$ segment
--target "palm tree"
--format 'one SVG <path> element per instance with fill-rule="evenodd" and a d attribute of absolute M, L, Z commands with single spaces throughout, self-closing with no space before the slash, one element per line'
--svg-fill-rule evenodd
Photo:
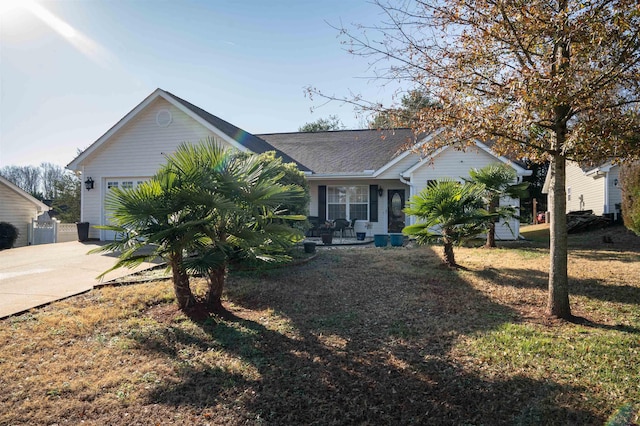
<path fill-rule="evenodd" d="M 516 207 L 512 206 L 500 206 L 500 199 L 507 198 L 520 199 L 528 196 L 528 182 L 516 183 L 516 172 L 510 167 L 504 164 L 497 163 L 485 167 L 481 169 L 473 169 L 469 172 L 471 179 L 470 181 L 481 186 L 483 190 L 483 197 L 489 213 L 495 215 L 489 222 L 485 247 L 490 248 L 496 247 L 495 236 L 496 223 L 502 219 L 507 220 L 518 217 L 518 212 Z M 507 226 L 509 222 L 504 222 Z"/>
<path fill-rule="evenodd" d="M 248 258 L 271 261 L 287 258 L 285 249 L 302 238 L 301 234 L 288 225 L 288 220 L 304 220 L 305 216 L 288 216 L 279 206 L 304 195 L 304 191 L 296 185 L 283 185 L 278 182 L 284 173 L 277 169 L 282 167 L 281 161 L 263 165 L 255 156 L 242 156 L 220 147 L 213 140 L 209 139 L 198 145 L 181 144 L 151 181 L 129 190 L 116 189 L 107 198 L 107 208 L 111 209 L 114 226 L 104 227 L 120 232 L 121 238 L 103 247 L 101 251 L 122 251 L 114 269 L 123 266 L 132 266 L 152 257 L 160 256 L 166 260 L 173 273 L 174 288 L 179 306 L 187 313 L 196 301 L 189 287 L 189 273 L 203 274 L 209 283 L 205 304 L 210 312 L 223 312 L 221 300 L 229 259 Z"/>
<path fill-rule="evenodd" d="M 224 311 L 221 302 L 229 261 L 248 259 L 266 261 L 275 261 L 287 258 L 285 250 L 303 237 L 301 233 L 288 225 L 287 220 L 305 220 L 303 215 L 288 215 L 280 207 L 304 198 L 305 192 L 298 185 L 284 185 L 279 183 L 285 174 L 284 167 L 280 161 L 264 163 L 258 155 L 240 155 L 223 150 L 209 141 L 201 146 L 181 145 L 165 167 L 167 171 L 181 177 L 183 187 L 188 189 L 188 199 L 198 200 L 193 209 L 198 211 L 197 216 L 206 219 L 196 227 L 204 239 L 197 239 L 193 250 L 198 254 L 186 260 L 187 269 L 205 275 L 210 283 L 205 300 L 208 310 L 212 312 Z"/>
<path fill-rule="evenodd" d="M 415 237 L 419 244 L 426 244 L 440 239 L 444 246 L 444 258 L 447 265 L 453 267 L 457 267 L 453 249 L 454 244 L 458 245 L 467 240 L 476 236 L 484 231 L 486 222 L 490 216 L 483 208 L 484 204 L 479 187 L 469 183 L 462 184 L 458 182 L 449 180 L 431 182 L 420 194 L 413 196 L 404 211 L 410 215 L 416 216 L 421 222 L 410 225 L 403 229 L 404 234 Z"/>
<path fill-rule="evenodd" d="M 144 261 L 158 257 L 164 259 L 171 270 L 177 302 L 180 308 L 186 312 L 193 308 L 195 301 L 189 285 L 189 277 L 184 265 L 184 253 L 193 240 L 193 217 L 181 201 L 175 176 L 159 174 L 152 179 L 139 185 L 134 189 L 126 190 L 115 188 L 110 192 L 105 201 L 105 208 L 110 211 L 112 225 L 101 228 L 117 231 L 119 239 L 93 251 L 120 252 L 119 259 L 113 267 L 100 276 L 103 276 L 110 271 L 122 267 L 133 267 Z"/>

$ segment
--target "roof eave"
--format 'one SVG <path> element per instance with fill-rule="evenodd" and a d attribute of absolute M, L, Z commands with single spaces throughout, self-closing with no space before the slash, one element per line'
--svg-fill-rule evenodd
<path fill-rule="evenodd" d="M 38 208 L 38 211 L 48 211 L 52 209 L 42 202 L 38 200 L 14 184 L 8 180 L 0 176 L 0 182 L 7 186 L 8 188 L 20 196 L 24 198 L 33 204 Z"/>
<path fill-rule="evenodd" d="M 351 174 L 339 173 L 341 174 L 335 173 L 312 173 L 307 175 L 307 180 L 333 180 L 356 179 L 375 179 L 374 173 Z"/>
<path fill-rule="evenodd" d="M 530 170 L 524 168 L 518 164 L 514 161 L 502 156 L 497 155 L 493 150 L 483 143 L 477 140 L 475 142 L 478 147 L 482 149 L 489 154 L 495 157 L 505 164 L 511 166 L 516 172 L 518 176 L 531 176 L 533 172 Z"/>

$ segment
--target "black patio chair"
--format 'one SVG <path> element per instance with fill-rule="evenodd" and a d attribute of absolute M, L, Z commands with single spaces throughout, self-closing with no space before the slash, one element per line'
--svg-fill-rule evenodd
<path fill-rule="evenodd" d="M 351 237 L 355 237 L 355 232 L 354 230 L 357 219 L 351 219 L 350 223 L 349 224 L 345 229 L 345 234 L 350 234 Z"/>
<path fill-rule="evenodd" d="M 308 216 L 307 219 L 311 225 L 311 227 L 307 230 L 306 235 L 308 237 L 316 237 L 320 236 L 320 222 L 319 217 L 315 216 Z"/>
<path fill-rule="evenodd" d="M 343 219 L 336 219 L 334 222 L 334 233 L 339 232 L 340 232 L 340 237 L 343 238 L 344 236 L 345 231 L 350 224 L 349 220 Z"/>

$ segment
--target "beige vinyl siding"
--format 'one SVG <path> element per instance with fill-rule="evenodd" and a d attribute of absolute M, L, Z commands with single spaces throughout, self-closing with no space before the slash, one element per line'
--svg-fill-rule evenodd
<path fill-rule="evenodd" d="M 133 180 L 145 180 L 152 176 L 165 161 L 165 155 L 173 153 L 179 144 L 183 142 L 195 143 L 214 135 L 202 125 L 163 99 L 159 98 L 154 101 L 137 116 L 129 122 L 96 151 L 84 166 L 83 180 L 91 176 L 95 182 L 94 190 L 88 191 L 83 188 L 83 220 L 93 225 L 104 224 L 103 209 L 103 200 L 106 189 L 106 181 L 112 179 L 129 178 Z M 172 116 L 172 122 L 164 128 L 156 123 L 156 114 L 163 109 L 169 110 Z M 90 238 L 100 238 L 100 231 L 91 227 Z M 219 143 L 229 146 L 225 141 L 217 139 Z"/>
<path fill-rule="evenodd" d="M 37 218 L 38 214 L 38 209 L 34 204 L 18 194 L 15 191 L 0 183 L 0 221 L 10 223 L 18 228 L 19 235 L 14 247 L 26 246 L 28 243 L 28 231 L 31 220 Z"/>
<path fill-rule="evenodd" d="M 310 201 L 309 206 L 309 216 L 319 216 L 318 211 L 319 206 L 318 193 L 318 187 L 319 183 L 313 182 L 309 182 Z"/>
<path fill-rule="evenodd" d="M 414 189 L 417 194 L 426 187 L 428 181 L 443 179 L 451 179 L 460 181 L 464 178 L 469 178 L 469 170 L 475 168 L 479 169 L 498 162 L 496 158 L 485 151 L 480 149 L 470 149 L 464 152 L 449 148 L 434 157 L 432 162 L 427 162 L 412 173 L 412 181 L 415 185 Z M 519 221 L 515 219 L 510 221 L 508 226 L 501 222 L 496 227 L 496 238 L 500 240 L 512 240 L 517 238 L 519 234 Z M 519 200 L 507 199 L 502 199 L 500 205 L 509 205 L 520 206 Z"/>
<path fill-rule="evenodd" d="M 613 166 L 608 173 L 608 197 L 609 201 L 608 206 L 608 212 L 611 213 L 621 214 L 620 210 L 616 210 L 616 204 L 620 204 L 622 201 L 622 192 L 620 182 L 616 187 L 615 181 L 620 179 L 619 172 L 620 174 L 620 166 Z"/>
<path fill-rule="evenodd" d="M 566 212 L 585 210 L 593 210 L 593 214 L 600 215 L 604 213 L 605 199 L 605 190 L 604 186 L 607 180 L 603 174 L 599 176 L 594 175 L 586 176 L 584 172 L 576 162 L 567 162 L 566 177 L 567 204 Z"/>

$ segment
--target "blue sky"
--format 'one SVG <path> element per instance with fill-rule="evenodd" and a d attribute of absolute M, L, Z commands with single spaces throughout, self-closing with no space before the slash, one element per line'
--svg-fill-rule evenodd
<path fill-rule="evenodd" d="M 24 7 L 26 0 L 0 0 L 0 82 L 0 166 L 38 164 L 45 161 L 64 166 L 74 158 L 78 149 L 86 148 L 156 88 L 165 89 L 252 133 L 296 131 L 303 124 L 333 114 L 338 115 L 348 128 L 360 128 L 365 119 L 357 117 L 351 107 L 334 102 L 311 111 L 324 102 L 305 97 L 304 87 L 313 86 L 329 94 L 347 96 L 350 92 L 363 94 L 367 100 L 391 103 L 391 89 L 368 79 L 368 60 L 347 53 L 334 26 L 377 23 L 382 19 L 379 8 L 364 0 L 264 0 L 212 1 L 39 0 L 31 7 Z"/>

